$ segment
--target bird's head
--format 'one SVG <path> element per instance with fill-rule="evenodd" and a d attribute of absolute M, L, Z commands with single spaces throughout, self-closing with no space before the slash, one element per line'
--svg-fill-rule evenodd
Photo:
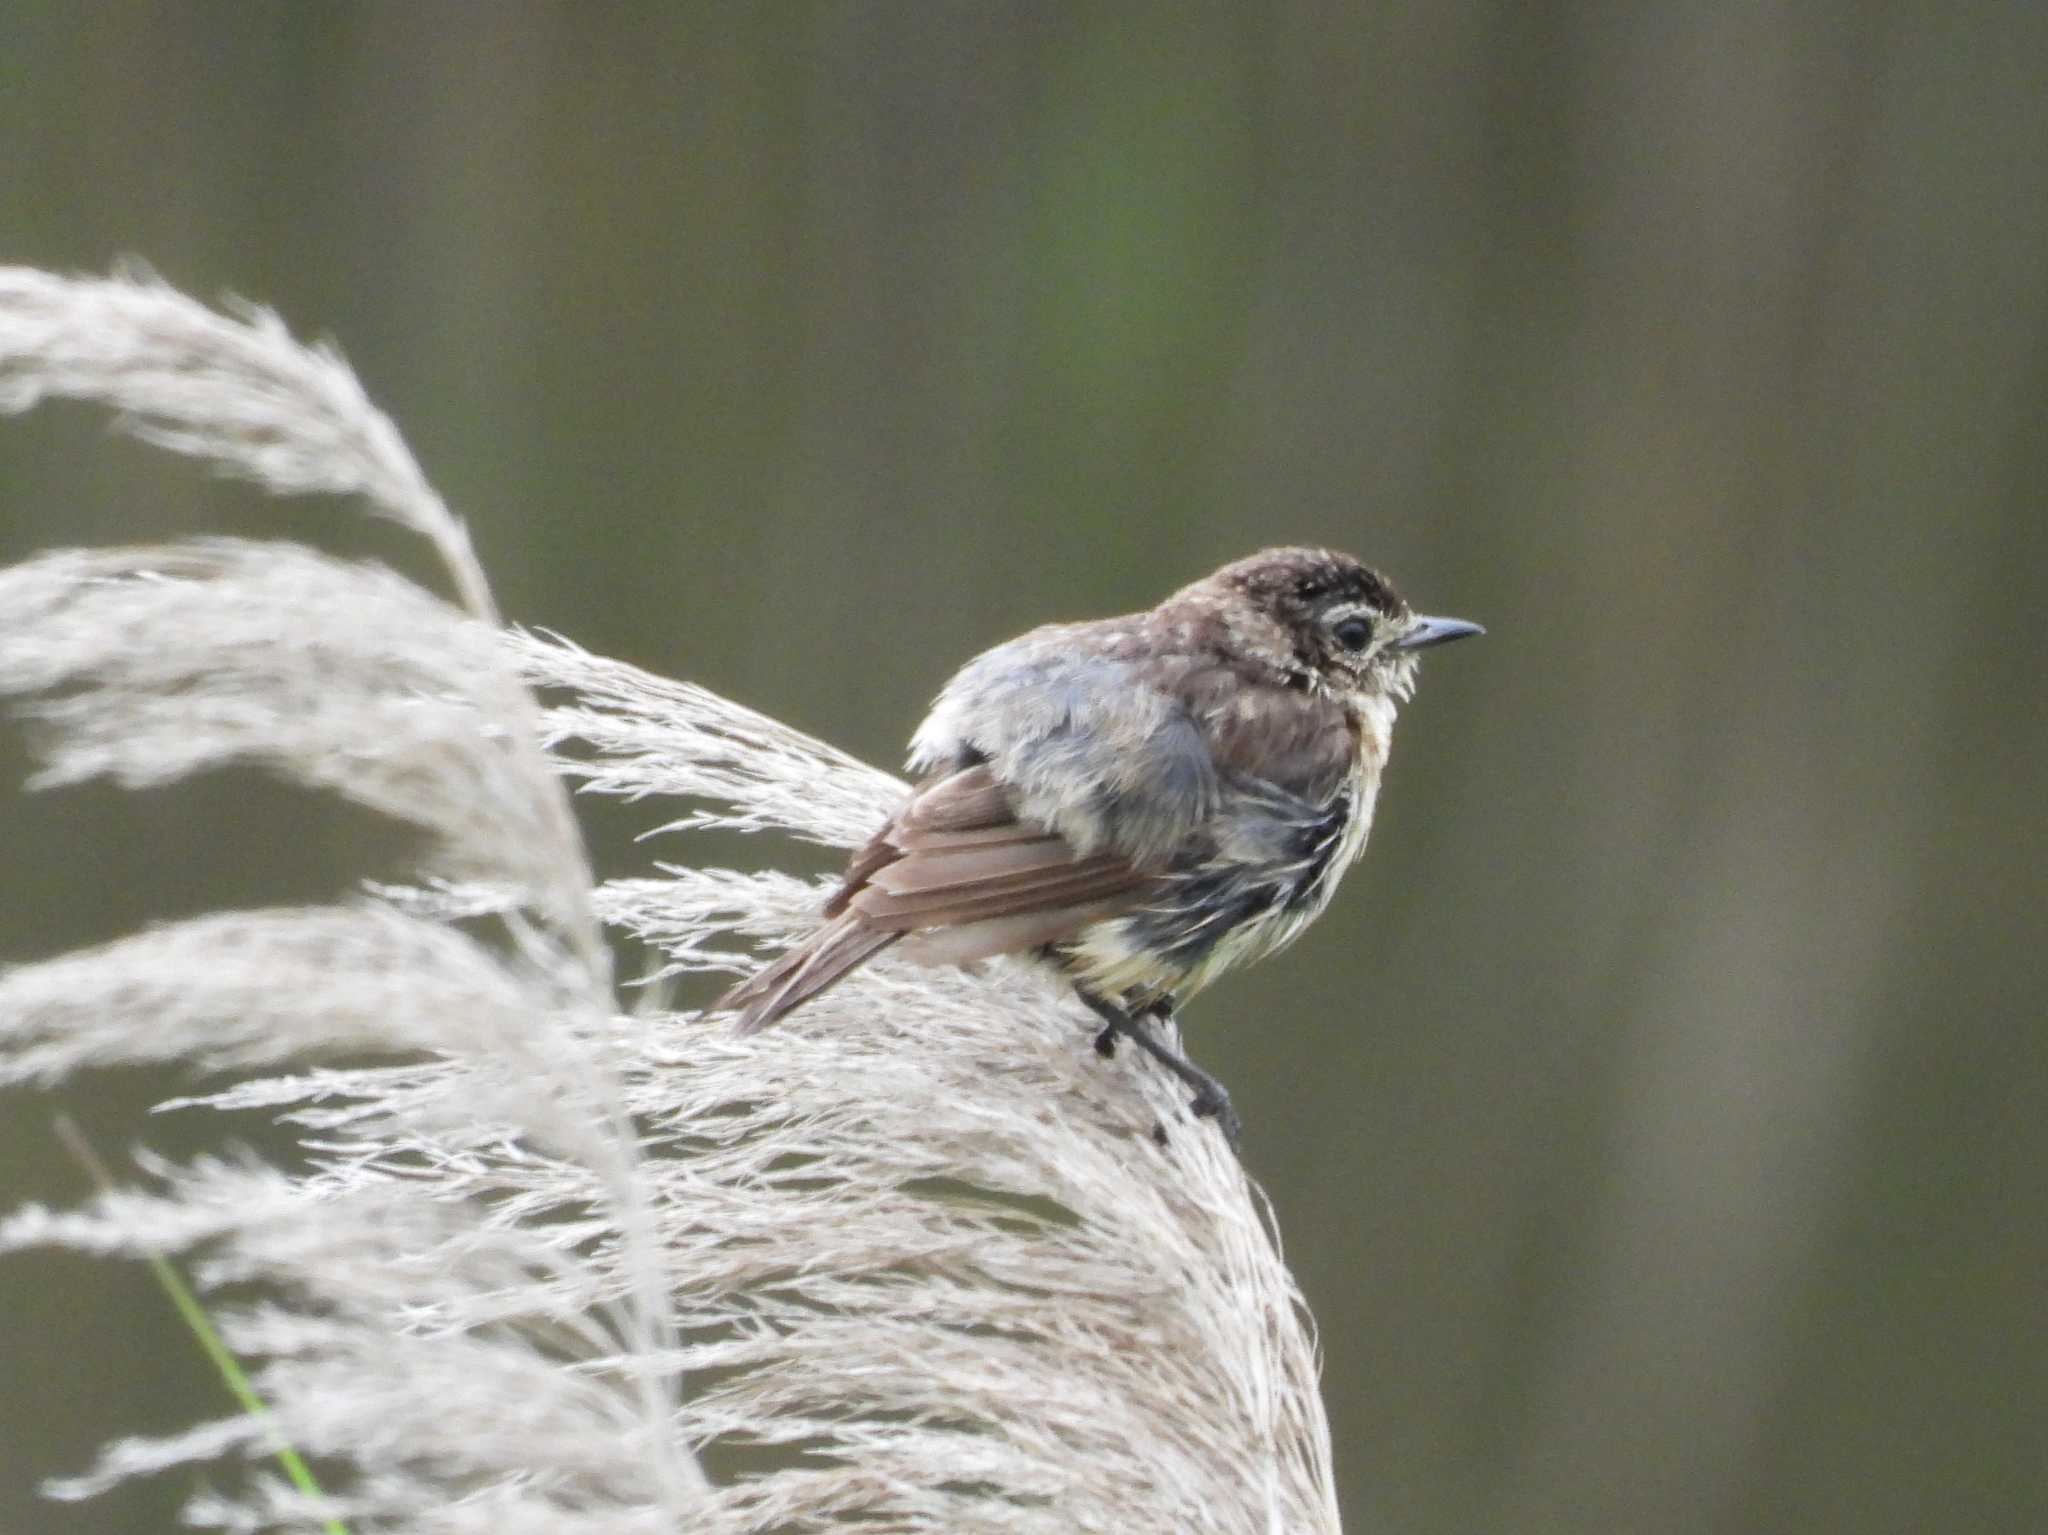
<path fill-rule="evenodd" d="M 1212 587 L 1223 600 L 1244 606 L 1247 619 L 1264 629 L 1280 666 L 1304 685 L 1353 696 L 1405 699 L 1413 689 L 1419 650 L 1485 631 L 1477 623 L 1416 614 L 1387 579 L 1346 553 L 1314 548 L 1277 548 L 1263 551 L 1224 567 L 1200 585 Z"/>

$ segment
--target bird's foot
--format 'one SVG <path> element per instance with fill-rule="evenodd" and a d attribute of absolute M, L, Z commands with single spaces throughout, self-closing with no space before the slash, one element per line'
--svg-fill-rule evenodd
<path fill-rule="evenodd" d="M 1190 1105 L 1190 1112 L 1199 1118 L 1208 1117 L 1216 1120 L 1229 1146 L 1234 1150 L 1238 1147 L 1242 1132 L 1242 1121 L 1232 1104 L 1229 1094 L 1215 1078 L 1210 1078 L 1207 1085 L 1199 1090 Z"/>
<path fill-rule="evenodd" d="M 1214 1118 L 1230 1147 L 1236 1151 L 1242 1134 L 1242 1122 L 1221 1082 L 1156 1037 L 1151 1026 L 1156 1022 L 1172 1022 L 1172 1001 L 1160 1000 L 1133 1014 L 1082 989 L 1080 996 L 1106 1024 L 1095 1039 L 1095 1049 L 1105 1056 L 1113 1055 L 1118 1035 L 1127 1037 L 1195 1092 L 1189 1110 L 1196 1118 Z M 1155 1127 L 1155 1139 L 1165 1144 L 1164 1127 Z"/>

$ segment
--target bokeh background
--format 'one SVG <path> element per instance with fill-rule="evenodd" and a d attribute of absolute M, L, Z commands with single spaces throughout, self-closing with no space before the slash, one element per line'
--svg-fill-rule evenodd
<path fill-rule="evenodd" d="M 1435 656 L 1403 728 L 1370 854 L 1329 916 L 1291 955 L 1221 985 L 1190 1014 L 1194 1050 L 1234 1086 L 1293 1261 L 1321 1323 L 1347 1526 L 1359 1532 L 2037 1531 L 2048 1527 L 2048 1053 L 2043 808 L 2048 339 L 2048 6 L 1855 3 L 1286 5 L 127 6 L 15 0 L 0 10 L 0 260 L 96 271 L 131 253 L 197 293 L 253 295 L 342 346 L 475 533 L 508 615 L 759 705 L 872 759 L 892 763 L 935 686 L 966 655 L 1037 621 L 1126 610 L 1261 544 L 1327 541 L 1384 565 L 1424 608 L 1483 619 L 1491 637 Z M 232 773 L 165 793 L 0 796 L 0 958 L 28 958 L 218 904 L 332 895 L 403 850 L 357 817 Z M 32 1491 L 118 1429 L 182 1424 L 219 1392 L 144 1276 L 72 1258 L 0 1263 L 0 1528 L 14 1535 L 164 1529 L 183 1482 L 64 1508 Z M 56 407 L 0 426 L 0 555 L 201 531 L 278 532 L 423 567 L 416 552 L 337 505 L 271 506 Z M 106 1146 L 190 1147 L 207 1128 L 142 1112 L 178 1083 L 125 1074 L 64 1098 Z M 0 1193 L 65 1198 L 82 1181 L 53 1148 L 44 1098 L 0 1097 Z M 646 813 L 592 821 L 609 872 L 683 850 L 630 842 Z"/>

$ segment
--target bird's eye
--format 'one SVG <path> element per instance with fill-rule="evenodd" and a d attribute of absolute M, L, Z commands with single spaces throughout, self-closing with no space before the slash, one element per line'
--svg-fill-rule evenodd
<path fill-rule="evenodd" d="M 1333 636 L 1340 645 L 1353 652 L 1363 651 L 1370 645 L 1374 634 L 1374 627 L 1370 619 L 1359 617 L 1350 617 L 1335 625 L 1332 631 Z"/>

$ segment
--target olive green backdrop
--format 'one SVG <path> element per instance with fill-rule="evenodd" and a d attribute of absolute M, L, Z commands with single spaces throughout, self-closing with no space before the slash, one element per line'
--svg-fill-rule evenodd
<path fill-rule="evenodd" d="M 2048 1520 L 2048 1057 L 2044 994 L 2042 558 L 2048 551 L 2048 6 L 1433 2 L 1425 5 L 88 6 L 15 0 L 0 11 L 0 260 L 93 271 L 133 253 L 200 294 L 244 293 L 339 341 L 476 535 L 508 615 L 764 707 L 873 759 L 891 762 L 950 667 L 1032 622 L 1128 609 L 1263 543 L 1328 541 L 1385 566 L 1423 607 L 1483 619 L 1491 637 L 1431 658 L 1363 869 L 1298 949 L 1205 995 L 1188 1020 L 1195 1052 L 1231 1082 L 1323 1338 L 1347 1525 L 1357 1532 L 2040 1531 Z M 0 958 L 26 958 L 217 904 L 323 896 L 389 867 L 402 841 L 290 792 L 230 774 L 168 793 L 0 796 Z M 220 1395 L 143 1277 L 67 1258 L 0 1263 L 0 1531 L 162 1530 L 183 1483 L 60 1508 L 32 1491 L 116 1429 L 183 1423 Z M 416 551 L 331 504 L 274 508 L 59 407 L 0 427 L 0 555 L 201 530 L 278 531 L 421 566 Z M 141 1115 L 172 1083 L 130 1075 L 66 1097 L 105 1144 L 189 1147 L 210 1127 Z M 0 1195 L 75 1194 L 35 1095 L 0 1096 Z M 608 871 L 683 851 L 630 843 L 657 806 L 594 823 Z M 0 771 L 20 782 L 20 741 L 0 734 Z"/>

